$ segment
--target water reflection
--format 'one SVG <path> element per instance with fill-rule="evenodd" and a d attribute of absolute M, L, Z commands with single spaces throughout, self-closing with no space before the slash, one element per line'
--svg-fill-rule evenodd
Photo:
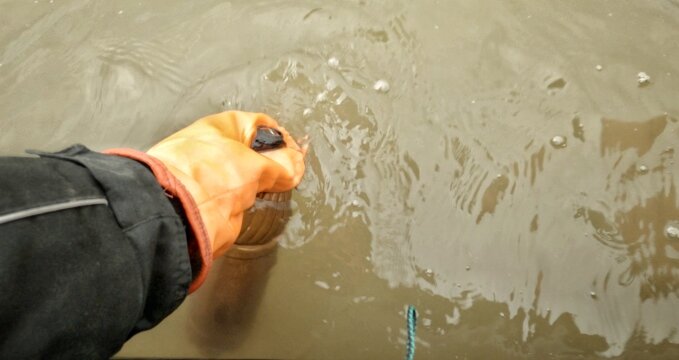
<path fill-rule="evenodd" d="M 191 315 L 187 327 L 188 333 L 194 343 L 198 344 L 201 354 L 213 357 L 230 350 L 238 349 L 249 335 L 254 322 L 254 316 L 260 304 L 268 279 L 268 273 L 275 264 L 276 260 L 276 251 L 254 258 L 241 255 L 232 255 L 233 251 L 215 264 L 210 280 L 192 301 L 190 309 Z"/>
<path fill-rule="evenodd" d="M 584 209 L 584 218 L 595 230 L 594 237 L 604 244 L 625 254 L 629 264 L 627 270 L 616 280 L 623 285 L 630 285 L 635 282 L 639 282 L 641 287 L 639 295 L 642 301 L 666 297 L 676 292 L 679 258 L 675 247 L 679 246 L 667 231 L 679 218 L 679 211 L 677 203 L 676 182 L 672 171 L 674 167 L 674 148 L 659 149 L 653 146 L 656 140 L 665 130 L 668 120 L 668 116 L 660 116 L 644 122 L 628 123 L 604 119 L 602 135 L 602 153 L 606 153 L 620 171 L 612 173 L 618 176 L 609 178 L 609 184 L 615 195 L 614 212 L 609 208 L 605 212 L 592 209 Z M 639 158 L 651 150 L 655 150 L 657 163 L 636 164 L 643 162 Z M 629 149 L 635 150 L 639 162 L 626 161 L 624 152 Z"/>
<path fill-rule="evenodd" d="M 611 356 L 621 354 L 628 342 L 640 333 L 648 343 L 677 342 L 677 318 L 667 310 L 679 306 L 676 289 L 678 276 L 677 240 L 667 235 L 667 228 L 676 222 L 678 217 L 674 156 L 674 149 L 666 147 L 673 137 L 667 115 L 639 122 L 602 119 L 601 158 L 590 158 L 603 176 L 568 171 L 571 157 L 547 151 L 543 145 L 525 161 L 499 167 L 503 173 L 493 176 L 491 170 L 484 170 L 483 161 L 493 159 L 492 154 L 478 158 L 457 137 L 444 148 L 462 169 L 452 171 L 455 185 L 448 194 L 435 194 L 425 199 L 428 209 L 416 208 L 404 224 L 388 223 L 398 229 L 394 233 L 405 234 L 402 247 L 393 247 L 394 238 L 377 239 L 373 251 L 377 272 L 393 285 L 416 286 L 454 300 L 452 325 L 464 323 L 466 309 L 475 314 L 476 303 L 481 300 L 505 303 L 509 310 L 495 313 L 500 317 L 523 319 L 519 337 L 533 345 L 552 330 L 536 331 L 536 324 L 545 323 L 553 326 L 566 317 L 584 335 L 596 335 L 596 353 Z M 550 193 L 533 199 L 527 195 L 545 188 L 550 187 Z M 455 222 L 445 229 L 454 231 L 442 233 L 440 223 Z M 436 183 L 439 178 L 422 175 L 427 183 Z M 649 171 L 639 171 L 639 163 L 645 163 Z M 437 247 L 436 253 L 423 250 L 428 246 Z M 368 217 L 384 221 L 377 212 Z M 382 227 L 372 231 L 378 234 L 386 232 Z M 433 269 L 425 274 L 422 268 Z M 546 178 L 547 173 L 557 175 Z"/>

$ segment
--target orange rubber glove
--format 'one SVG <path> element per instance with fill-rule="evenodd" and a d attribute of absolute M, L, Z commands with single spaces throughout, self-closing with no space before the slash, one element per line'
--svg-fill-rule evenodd
<path fill-rule="evenodd" d="M 279 126 L 276 121 L 264 114 L 229 111 L 205 117 L 166 138 L 147 151 L 148 156 L 126 149 L 112 149 L 108 153 L 129 157 L 146 163 L 154 173 L 162 186 L 170 196 L 179 198 L 194 234 L 197 238 L 207 237 L 207 244 L 199 242 L 201 258 L 206 263 L 201 270 L 200 278 L 189 290 L 194 291 L 204 279 L 211 260 L 225 253 L 236 240 L 241 227 L 244 211 L 253 206 L 258 192 L 280 192 L 292 189 L 299 183 L 305 170 L 304 157 L 307 149 L 299 147 L 285 129 Z M 280 131 L 285 143 L 281 148 L 260 152 L 253 151 L 250 147 L 259 127 L 270 127 Z"/>
<path fill-rule="evenodd" d="M 203 118 L 156 144 L 147 153 L 163 162 L 191 194 L 198 207 L 212 244 L 213 257 L 217 257 L 224 253 L 235 241 L 240 231 L 244 211 L 254 205 L 256 194 L 260 192 L 278 192 L 290 190 L 299 183 L 304 171 L 304 152 L 284 129 L 267 115 L 239 112 L 226 112 Z M 252 150 L 250 146 L 256 134 L 257 128 L 264 126 L 278 129 L 283 135 L 286 145 L 280 149 L 259 153 Z"/>

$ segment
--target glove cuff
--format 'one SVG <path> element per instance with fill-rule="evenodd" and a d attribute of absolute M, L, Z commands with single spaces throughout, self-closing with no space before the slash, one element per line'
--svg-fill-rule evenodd
<path fill-rule="evenodd" d="M 166 195 L 181 206 L 189 230 L 188 234 L 189 242 L 189 250 L 192 266 L 193 278 L 188 290 L 191 293 L 199 288 L 205 280 L 212 264 L 212 252 L 210 240 L 198 208 L 193 198 L 184 186 L 166 167 L 161 161 L 143 152 L 127 148 L 117 148 L 104 151 L 107 154 L 125 157 L 140 162 L 148 167 L 154 175 L 160 185 L 165 191 Z"/>

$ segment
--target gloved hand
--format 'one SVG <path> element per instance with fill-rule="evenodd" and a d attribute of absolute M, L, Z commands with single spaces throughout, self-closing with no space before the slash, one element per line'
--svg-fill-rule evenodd
<path fill-rule="evenodd" d="M 181 207 L 192 238 L 188 243 L 194 277 L 188 292 L 194 292 L 205 280 L 213 259 L 225 253 L 235 241 L 240 231 L 244 211 L 254 204 L 257 192 L 283 192 L 294 188 L 300 181 L 305 169 L 304 162 L 305 148 L 299 146 L 286 131 L 267 115 L 234 111 L 210 115 L 195 122 L 158 143 L 146 153 L 124 148 L 107 150 L 106 153 L 133 159 L 145 164 L 153 173 L 159 184 L 170 198 L 174 199 L 173 204 Z M 284 145 L 274 150 L 255 152 L 250 147 L 259 127 L 267 127 L 279 130 L 284 139 Z"/>
<path fill-rule="evenodd" d="M 240 230 L 244 211 L 253 206 L 257 192 L 278 192 L 290 190 L 300 182 L 305 169 L 304 162 L 305 149 L 301 148 L 283 128 L 267 115 L 234 111 L 207 116 L 168 137 L 151 148 L 147 153 L 162 162 L 167 168 L 184 186 L 194 199 L 211 243 L 213 258 L 220 256 L 235 242 Z M 277 129 L 282 133 L 285 143 L 282 148 L 257 153 L 250 148 L 258 127 L 268 127 Z"/>

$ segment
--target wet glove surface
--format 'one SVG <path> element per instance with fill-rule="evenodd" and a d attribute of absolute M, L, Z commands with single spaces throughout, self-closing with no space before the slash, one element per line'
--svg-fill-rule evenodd
<path fill-rule="evenodd" d="M 300 181 L 304 172 L 304 156 L 305 150 L 298 146 L 285 129 L 279 126 L 277 122 L 265 114 L 241 112 L 225 112 L 203 118 L 163 140 L 149 150 L 148 154 L 161 161 L 174 176 L 184 185 L 195 201 L 212 246 L 213 257 L 220 256 L 233 244 L 240 230 L 244 211 L 253 205 L 257 194 L 261 192 L 281 192 L 293 189 Z M 283 143 L 269 144 L 265 142 L 262 146 L 269 147 L 267 151 L 256 152 L 251 147 L 258 133 L 263 128 L 269 128 L 282 134 Z"/>

